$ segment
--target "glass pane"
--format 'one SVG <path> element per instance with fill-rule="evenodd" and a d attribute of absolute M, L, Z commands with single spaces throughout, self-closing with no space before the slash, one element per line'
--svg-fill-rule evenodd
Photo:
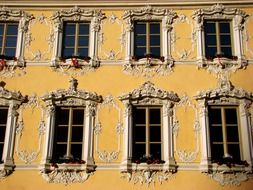
<path fill-rule="evenodd" d="M 146 36 L 145 35 L 143 36 L 136 36 L 135 39 L 135 46 L 146 46 Z"/>
<path fill-rule="evenodd" d="M 6 124 L 7 122 L 8 109 L 0 109 L 0 124 Z"/>
<path fill-rule="evenodd" d="M 88 46 L 89 44 L 89 37 L 87 36 L 79 36 L 78 41 L 78 46 Z"/>
<path fill-rule="evenodd" d="M 79 34 L 89 34 L 89 24 L 80 24 L 79 27 Z"/>
<path fill-rule="evenodd" d="M 224 154 L 223 144 L 212 144 L 211 147 L 211 152 L 212 160 L 218 160 L 223 158 Z"/>
<path fill-rule="evenodd" d="M 73 124 L 72 122 L 73 125 L 78 124 L 79 125 L 83 125 L 84 121 L 84 110 L 82 109 L 74 109 L 73 112 Z"/>
<path fill-rule="evenodd" d="M 149 120 L 150 124 L 160 124 L 161 122 L 161 110 L 159 109 L 149 109 Z"/>
<path fill-rule="evenodd" d="M 135 34 L 146 34 L 146 23 L 141 24 L 139 23 L 137 24 L 135 24 Z"/>
<path fill-rule="evenodd" d="M 142 159 L 141 158 L 146 156 L 146 148 L 145 144 L 133 144 L 133 159 L 136 160 Z"/>
<path fill-rule="evenodd" d="M 136 46 L 135 51 L 135 56 L 144 56 L 146 53 L 146 48 L 137 48 Z"/>
<path fill-rule="evenodd" d="M 75 36 L 64 36 L 63 44 L 65 45 L 63 45 L 64 47 L 69 46 L 74 47 L 75 45 Z"/>
<path fill-rule="evenodd" d="M 81 160 L 82 158 L 82 144 L 72 144 L 71 147 L 71 153 L 74 159 L 78 159 Z"/>
<path fill-rule="evenodd" d="M 220 23 L 219 24 L 220 33 L 230 33 L 230 23 L 227 22 L 227 23 L 222 22 Z"/>
<path fill-rule="evenodd" d="M 227 108 L 225 109 L 225 113 L 226 123 L 229 124 L 237 124 L 237 110 L 232 108 Z"/>
<path fill-rule="evenodd" d="M 240 152 L 240 148 L 239 144 L 228 144 L 228 153 L 236 160 L 241 160 Z"/>
<path fill-rule="evenodd" d="M 146 127 L 144 126 L 134 126 L 133 132 L 134 134 L 133 133 L 134 142 L 145 142 L 146 140 Z"/>
<path fill-rule="evenodd" d="M 76 28 L 76 24 L 74 23 L 66 23 L 64 29 L 65 36 L 66 34 L 69 35 L 74 35 L 75 33 Z"/>
<path fill-rule="evenodd" d="M 2 157 L 3 149 L 3 144 L 0 144 L 0 161 L 2 161 Z"/>
<path fill-rule="evenodd" d="M 150 156 L 151 156 L 155 159 L 161 159 L 161 144 L 150 144 Z"/>
<path fill-rule="evenodd" d="M 153 46 L 160 46 L 160 36 L 150 36 L 150 45 Z"/>
<path fill-rule="evenodd" d="M 207 22 L 205 22 L 204 27 L 205 33 L 216 33 L 216 27 L 214 21 L 213 23 Z"/>
<path fill-rule="evenodd" d="M 7 56 L 11 56 L 9 57 L 14 56 L 15 56 L 16 52 L 16 48 L 5 48 L 5 55 Z"/>
<path fill-rule="evenodd" d="M 72 127 L 72 142 L 83 142 L 83 127 Z"/>
<path fill-rule="evenodd" d="M 78 48 L 78 55 L 81 56 L 86 56 L 87 58 L 88 54 L 88 48 Z"/>
<path fill-rule="evenodd" d="M 146 110 L 144 109 L 135 109 L 134 112 L 134 116 L 133 114 L 134 118 L 134 124 L 146 124 Z"/>
<path fill-rule="evenodd" d="M 217 42 L 216 40 L 216 36 L 214 35 L 207 35 L 206 34 L 205 39 L 206 46 L 210 46 L 211 45 L 216 46 Z"/>
<path fill-rule="evenodd" d="M 150 142 L 161 142 L 161 127 L 159 126 L 150 126 Z"/>
<path fill-rule="evenodd" d="M 16 24 L 9 24 L 7 28 L 7 35 L 17 35 L 18 27 L 18 25 Z"/>
<path fill-rule="evenodd" d="M 210 126 L 210 136 L 211 142 L 223 142 L 223 139 L 222 126 Z"/>
<path fill-rule="evenodd" d="M 55 133 L 56 137 L 56 141 L 59 142 L 67 142 L 68 138 L 68 127 L 57 127 L 56 134 Z"/>
<path fill-rule="evenodd" d="M 239 142 L 238 127 L 236 126 L 227 126 L 227 141 L 230 142 Z"/>
<path fill-rule="evenodd" d="M 4 24 L 0 24 L 0 35 L 2 35 L 4 30 Z"/>
<path fill-rule="evenodd" d="M 60 125 L 68 125 L 69 119 L 69 109 L 64 109 L 58 108 L 57 113 L 57 124 Z"/>
<path fill-rule="evenodd" d="M 158 56 L 162 55 L 160 53 L 160 47 L 151 47 L 150 49 L 150 53 L 153 55 Z"/>
<path fill-rule="evenodd" d="M 212 57 L 216 56 L 217 52 L 217 48 L 215 47 L 206 47 L 206 52 L 205 50 L 206 57 L 211 56 Z"/>
<path fill-rule="evenodd" d="M 212 124 L 219 124 L 223 123 L 221 121 L 221 109 L 214 109 L 210 108 L 208 112 L 209 112 L 209 123 Z"/>
<path fill-rule="evenodd" d="M 150 23 L 150 34 L 160 34 L 160 23 Z"/>
<path fill-rule="evenodd" d="M 4 142 L 5 136 L 5 134 L 6 126 L 0 126 L 0 142 Z"/>
<path fill-rule="evenodd" d="M 74 48 L 64 48 L 63 51 L 63 57 L 72 57 L 70 56 L 74 55 Z"/>
<path fill-rule="evenodd" d="M 17 39 L 17 37 L 15 36 L 8 36 L 6 39 L 6 47 L 16 47 Z"/>
<path fill-rule="evenodd" d="M 54 148 L 53 153 L 54 154 L 53 158 L 57 160 L 62 159 L 63 159 L 66 154 L 67 146 L 66 144 L 56 144 Z"/>
<path fill-rule="evenodd" d="M 221 47 L 221 52 L 225 55 L 223 56 L 228 57 L 232 56 L 232 51 L 231 47 Z"/>
<path fill-rule="evenodd" d="M 220 44 L 223 45 L 231 45 L 231 36 L 229 35 L 220 35 Z"/>

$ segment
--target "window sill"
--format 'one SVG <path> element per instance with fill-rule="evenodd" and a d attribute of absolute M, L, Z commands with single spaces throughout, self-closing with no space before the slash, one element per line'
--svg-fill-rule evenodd
<path fill-rule="evenodd" d="M 52 61 L 52 66 L 56 67 L 56 68 L 60 67 L 65 68 L 70 68 L 81 69 L 85 67 L 91 67 L 95 68 L 99 66 L 99 62 L 100 63 L 98 59 L 92 59 L 89 57 L 79 57 L 73 56 L 75 57 L 60 58 L 62 57 L 57 58 L 56 60 Z"/>

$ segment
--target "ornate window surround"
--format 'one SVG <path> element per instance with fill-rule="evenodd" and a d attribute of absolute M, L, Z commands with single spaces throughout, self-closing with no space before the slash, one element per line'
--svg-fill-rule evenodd
<path fill-rule="evenodd" d="M 230 81 L 226 80 L 220 80 L 218 85 L 219 87 L 215 89 L 206 91 L 200 92 L 195 97 L 199 104 L 200 111 L 199 115 L 200 119 L 199 118 L 201 128 L 202 138 L 202 156 L 200 165 L 200 169 L 205 172 L 213 172 L 217 170 L 226 171 L 227 167 L 218 167 L 211 163 L 211 152 L 209 132 L 208 111 L 208 105 L 218 105 L 223 106 L 229 105 L 238 106 L 239 110 L 240 129 L 241 139 L 241 146 L 242 150 L 243 160 L 246 160 L 249 166 L 236 166 L 232 168 L 233 172 L 246 171 L 253 172 L 253 149 L 252 132 L 250 120 L 251 115 L 250 110 L 252 105 L 253 99 L 252 93 L 250 93 L 240 88 L 237 88 L 232 85 Z"/>
<path fill-rule="evenodd" d="M 176 165 L 173 154 L 174 154 L 173 146 L 173 134 L 172 130 L 173 122 L 173 108 L 174 104 L 180 100 L 178 96 L 174 92 L 170 92 L 166 91 L 156 88 L 154 84 L 150 82 L 145 82 L 143 85 L 129 93 L 122 94 L 119 98 L 123 103 L 125 108 L 124 117 L 124 125 L 125 123 L 124 137 L 123 160 L 121 164 L 121 172 L 130 172 L 136 169 L 141 170 L 145 170 L 147 169 L 155 171 L 156 170 L 170 171 L 175 172 L 176 170 Z M 138 164 L 138 169 L 136 164 L 132 163 L 131 159 L 132 155 L 132 129 L 133 125 L 132 120 L 132 112 L 133 106 L 155 106 L 162 106 L 162 111 L 163 135 L 162 133 L 163 148 L 162 148 L 164 164 L 154 164 L 150 166 L 144 163 Z"/>
<path fill-rule="evenodd" d="M 72 175 L 75 179 L 68 178 L 67 181 L 62 180 L 62 183 L 67 183 L 82 182 L 86 180 L 90 172 L 94 171 L 95 167 L 93 156 L 93 131 L 96 111 L 96 107 L 98 103 L 102 102 L 102 97 L 97 95 L 96 93 L 89 92 L 82 90 L 78 90 L 77 87 L 78 83 L 76 79 L 72 78 L 70 81 L 70 86 L 68 90 L 61 89 L 45 94 L 42 99 L 46 104 L 46 111 L 47 115 L 46 124 L 46 131 L 44 153 L 43 158 L 41 162 L 42 166 L 42 175 L 47 181 L 55 183 L 61 183 L 61 179 L 63 179 L 67 172 L 72 173 Z M 54 131 L 55 117 L 56 106 L 77 106 L 85 108 L 85 124 L 83 142 L 83 152 L 82 158 L 85 162 L 85 164 L 58 164 L 56 168 L 49 163 L 52 158 L 53 148 Z"/>
<path fill-rule="evenodd" d="M 53 49 L 51 64 L 56 67 L 60 65 L 62 62 L 61 57 L 62 45 L 63 27 L 64 21 L 86 21 L 90 22 L 90 29 L 89 50 L 89 54 L 90 60 L 86 62 L 86 60 L 78 59 L 77 57 L 77 59 L 79 66 L 83 66 L 87 65 L 91 67 L 98 67 L 99 65 L 99 59 L 97 55 L 98 47 L 98 38 L 99 32 L 101 28 L 101 20 L 106 17 L 105 16 L 101 11 L 96 10 L 92 10 L 82 9 L 78 7 L 74 7 L 73 9 L 67 10 L 56 11 L 52 17 L 51 18 L 54 23 L 54 51 Z M 67 59 L 66 61 L 65 59 L 65 65 L 71 65 L 72 61 L 71 59 Z"/>
<path fill-rule="evenodd" d="M 126 26 L 126 34 L 125 32 L 126 40 L 126 50 L 125 67 L 128 65 L 132 66 L 133 65 L 138 64 L 138 65 L 142 64 L 146 65 L 159 64 L 163 64 L 167 65 L 171 67 L 174 63 L 173 59 L 171 55 L 171 32 L 173 28 L 172 25 L 174 21 L 177 17 L 177 15 L 174 11 L 166 9 L 162 9 L 154 8 L 150 6 L 147 6 L 140 9 L 141 8 L 134 10 L 126 10 L 124 13 L 123 17 L 122 17 L 125 22 Z M 164 58 L 164 62 L 158 59 L 152 58 L 147 58 L 141 59 L 138 61 L 133 60 L 134 53 L 134 21 L 137 21 L 145 21 L 160 20 L 162 23 L 162 43 L 161 45 L 162 49 L 161 54 Z"/>
<path fill-rule="evenodd" d="M 30 21 L 34 18 L 32 15 L 25 12 L 21 10 L 15 10 L 9 9 L 5 7 L 2 7 L 0 10 L 0 21 L 9 22 L 18 22 L 19 24 L 18 28 L 17 41 L 16 51 L 15 60 L 5 60 L 7 64 L 7 66 L 17 66 L 24 67 L 25 65 L 24 52 L 25 44 L 25 40 L 26 34 L 28 30 L 28 26 Z"/>
<path fill-rule="evenodd" d="M 14 150 L 15 134 L 17 122 L 18 113 L 17 110 L 19 107 L 26 99 L 27 98 L 23 97 L 19 91 L 18 92 L 14 91 L 14 92 L 6 90 L 5 87 L 4 89 L 5 84 L 2 80 L 2 82 L 0 82 L 0 105 L 3 106 L 7 106 L 8 108 L 8 115 L 6 127 L 5 139 L 2 159 L 3 159 L 4 164 L 0 164 L 0 178 L 3 178 L 11 174 L 14 168 L 14 163 L 13 156 Z"/>
<path fill-rule="evenodd" d="M 199 9 L 195 11 L 192 16 L 195 21 L 195 31 L 197 47 L 197 60 L 199 67 L 210 67 L 213 65 L 217 67 L 221 67 L 223 69 L 228 67 L 232 67 L 241 68 L 247 66 L 247 61 L 243 53 L 242 34 L 244 28 L 244 24 L 245 20 L 248 16 L 245 12 L 239 9 L 235 8 L 231 8 L 225 7 L 221 4 L 216 4 L 209 8 Z M 204 27 L 204 20 L 209 20 L 216 19 L 214 20 L 221 19 L 231 20 L 232 22 L 233 44 L 234 54 L 237 58 L 234 60 L 228 59 L 223 57 L 219 57 L 215 58 L 211 61 L 206 59 L 205 54 L 205 50 Z"/>

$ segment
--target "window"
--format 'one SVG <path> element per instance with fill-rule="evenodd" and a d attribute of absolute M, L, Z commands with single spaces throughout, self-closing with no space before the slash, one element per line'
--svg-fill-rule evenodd
<path fill-rule="evenodd" d="M 157 21 L 147 21 L 145 22 L 141 21 L 137 21 L 135 22 L 134 31 L 135 42 L 134 45 L 134 55 L 138 57 L 144 57 L 144 56 L 149 54 L 155 56 L 155 57 L 159 57 L 161 53 L 161 23 Z"/>
<path fill-rule="evenodd" d="M 62 162 L 70 160 L 78 160 L 76 161 L 82 160 L 82 150 L 84 126 L 84 108 L 62 107 L 58 107 L 56 113 L 56 121 L 55 130 L 54 141 L 53 156 L 53 160 L 54 160 L 58 162 Z"/>
<path fill-rule="evenodd" d="M 88 57 L 89 53 L 89 29 L 90 25 L 89 23 L 73 22 L 65 22 L 64 25 L 63 38 L 63 42 L 62 57 L 66 58 L 74 56 L 81 57 Z"/>
<path fill-rule="evenodd" d="M 7 118 L 8 112 L 8 108 L 6 107 L 0 107 L 0 163 L 4 161 L 2 161 L 4 146 L 5 138 L 6 128 Z"/>
<path fill-rule="evenodd" d="M 1 55 L 5 55 L 7 57 L 15 57 L 16 53 L 17 38 L 18 30 L 18 23 L 16 23 L 12 22 L 14 23 L 0 23 L 0 51 Z"/>
<path fill-rule="evenodd" d="M 209 115 L 209 126 L 210 136 L 211 152 L 211 156 L 213 161 L 221 160 L 223 158 L 229 157 L 233 159 L 234 160 L 240 161 L 241 159 L 240 145 L 239 128 L 237 109 L 237 107 L 231 106 L 210 106 L 208 111 Z"/>
<path fill-rule="evenodd" d="M 161 130 L 162 126 L 161 125 L 161 108 L 159 107 L 135 107 L 133 111 L 133 160 L 136 160 L 144 158 L 149 158 L 161 160 L 162 158 L 162 143 L 161 137 L 162 139 Z"/>
<path fill-rule="evenodd" d="M 231 21 L 221 20 L 216 21 L 214 20 L 206 20 L 204 24 L 205 36 L 205 54 L 207 58 L 210 57 L 215 57 L 216 55 L 220 55 L 229 58 L 231 58 L 233 54 L 232 47 L 232 42 L 231 25 Z"/>

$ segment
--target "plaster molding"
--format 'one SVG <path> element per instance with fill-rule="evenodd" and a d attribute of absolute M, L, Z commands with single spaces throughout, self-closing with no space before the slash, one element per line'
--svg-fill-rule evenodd
<path fill-rule="evenodd" d="M 121 137 L 123 129 L 123 127 L 121 115 L 121 110 L 117 103 L 115 101 L 112 95 L 109 95 L 105 97 L 103 103 L 99 105 L 98 106 L 97 111 L 96 124 L 94 130 L 96 146 L 96 152 L 98 155 L 98 157 L 101 161 L 109 163 L 115 160 L 117 160 L 120 152 L 121 146 Z M 105 150 L 101 150 L 99 144 L 100 134 L 102 133 L 102 129 L 103 127 L 101 122 L 99 118 L 99 114 L 101 109 L 107 107 L 109 110 L 114 109 L 118 112 L 118 116 L 117 123 L 115 127 L 115 128 L 117 135 L 117 139 L 118 145 L 116 150 L 110 151 Z"/>
<path fill-rule="evenodd" d="M 151 184 L 155 185 L 155 184 L 159 183 L 160 185 L 166 181 L 173 179 L 175 176 L 171 173 L 164 171 L 158 171 L 147 169 L 145 169 L 141 171 L 140 170 L 130 173 L 122 173 L 122 178 L 126 179 L 129 183 L 133 183 L 134 185 L 138 184 L 142 185 L 145 184 L 148 186 Z"/>
<path fill-rule="evenodd" d="M 173 126 L 174 142 L 174 148 L 175 152 L 180 160 L 185 163 L 189 163 L 195 161 L 199 153 L 199 144 L 200 134 L 199 136 L 200 130 L 200 125 L 198 117 L 198 111 L 197 107 L 192 101 L 189 96 L 185 95 L 179 99 L 181 100 L 175 104 L 174 109 L 174 122 Z M 195 140 L 196 146 L 194 151 L 191 151 L 183 149 L 178 149 L 177 144 L 177 137 L 179 133 L 180 125 L 180 123 L 177 117 L 176 116 L 176 110 L 181 107 L 185 107 L 185 111 L 186 113 L 187 109 L 191 109 L 195 112 L 194 117 L 193 131 L 195 136 Z"/>
<path fill-rule="evenodd" d="M 253 15 L 249 15 L 249 17 L 246 21 L 245 23 L 246 27 L 245 25 L 245 30 L 243 32 L 243 43 L 245 44 L 245 48 L 246 52 L 248 52 L 250 56 L 248 57 L 249 61 L 251 59 L 253 59 L 253 51 L 250 47 L 250 43 L 251 45 L 253 40 L 253 36 L 252 34 L 249 30 L 250 26 L 250 22 L 251 24 L 253 21 Z"/>

